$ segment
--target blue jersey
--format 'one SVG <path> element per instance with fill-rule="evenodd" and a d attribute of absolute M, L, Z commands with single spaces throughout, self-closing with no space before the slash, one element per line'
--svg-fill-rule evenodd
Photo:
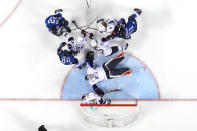
<path fill-rule="evenodd" d="M 61 62 L 65 65 L 72 65 L 74 62 L 74 57 L 72 56 L 65 56 L 62 54 L 60 54 L 59 57 Z"/>
<path fill-rule="evenodd" d="M 48 28 L 50 28 L 54 26 L 61 26 L 60 21 L 60 20 L 62 16 L 59 12 L 57 15 L 50 15 L 50 16 L 46 18 L 45 23 Z"/>
<path fill-rule="evenodd" d="M 130 17 L 129 15 L 128 22 L 126 23 L 124 18 L 122 18 L 118 21 L 118 25 L 120 26 L 116 26 L 114 32 L 112 34 L 113 38 L 120 38 L 129 39 L 131 36 L 130 35 L 135 32 L 137 31 L 137 23 L 135 19 L 137 16 L 136 14 L 132 14 Z"/>
<path fill-rule="evenodd" d="M 59 13 L 55 15 L 51 15 L 45 19 L 45 23 L 50 32 L 56 35 L 59 29 L 63 27 L 66 28 L 67 28 L 67 25 L 63 24 L 65 20 L 61 13 Z"/>
<path fill-rule="evenodd" d="M 60 45 L 58 49 L 58 52 L 61 52 L 57 55 L 59 55 L 59 58 L 61 62 L 65 65 L 77 64 L 75 63 L 75 59 L 73 55 L 72 56 L 72 51 L 69 51 L 69 55 L 65 56 L 62 50 L 62 47 L 64 46 Z"/>

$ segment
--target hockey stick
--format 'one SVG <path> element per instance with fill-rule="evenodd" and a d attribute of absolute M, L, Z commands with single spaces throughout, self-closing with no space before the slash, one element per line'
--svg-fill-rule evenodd
<path fill-rule="evenodd" d="M 75 20 L 72 21 L 72 22 L 76 27 L 78 29 L 83 30 L 82 28 L 81 28 L 77 25 Z M 90 34 L 90 33 L 84 30 L 84 31 L 88 34 Z"/>
<path fill-rule="evenodd" d="M 121 89 L 119 88 L 115 89 L 107 90 L 104 91 L 105 94 L 114 92 L 121 91 Z"/>
<path fill-rule="evenodd" d="M 83 28 L 86 27 L 92 29 L 94 28 L 90 28 L 90 24 L 91 26 L 98 18 L 98 16 L 89 24 L 84 26 L 79 27 L 79 28 Z M 74 30 L 78 29 L 78 28 L 74 28 L 76 29 L 72 29 Z M 95 27 L 94 30 L 97 30 Z"/>
<path fill-rule="evenodd" d="M 86 1 L 88 7 L 89 9 L 89 4 L 87 0 Z"/>

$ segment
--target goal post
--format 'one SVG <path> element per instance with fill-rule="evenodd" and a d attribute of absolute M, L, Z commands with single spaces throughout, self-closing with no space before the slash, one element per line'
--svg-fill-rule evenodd
<path fill-rule="evenodd" d="M 131 101 L 116 101 L 115 100 L 116 104 L 104 105 L 85 105 L 81 104 L 80 107 L 80 113 L 82 120 L 91 125 L 97 126 L 110 127 L 123 127 L 129 125 L 133 123 L 139 118 L 140 114 L 140 109 L 138 104 L 136 103 L 131 103 Z"/>

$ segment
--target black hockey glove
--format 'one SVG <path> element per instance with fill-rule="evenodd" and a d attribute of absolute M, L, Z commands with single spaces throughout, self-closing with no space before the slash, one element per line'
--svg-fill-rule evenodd
<path fill-rule="evenodd" d="M 92 33 L 90 33 L 89 36 L 90 39 L 93 39 L 94 38 L 94 34 Z"/>
<path fill-rule="evenodd" d="M 63 10 L 61 9 L 56 9 L 54 13 L 57 14 L 55 13 L 63 12 Z"/>
<path fill-rule="evenodd" d="M 78 53 L 78 51 L 70 50 L 69 53 L 69 55 L 74 56 L 76 56 Z"/>
<path fill-rule="evenodd" d="M 104 19 L 100 19 L 96 21 L 98 22 L 97 23 L 104 21 Z"/>
<path fill-rule="evenodd" d="M 68 26 L 69 22 L 63 18 L 60 20 L 60 24 L 63 26 Z"/>
<path fill-rule="evenodd" d="M 72 30 L 68 27 L 67 26 L 66 30 L 69 34 L 71 31 Z"/>
<path fill-rule="evenodd" d="M 102 38 L 101 41 L 104 42 L 108 41 L 108 39 L 106 38 Z"/>
<path fill-rule="evenodd" d="M 38 129 L 38 131 L 47 131 L 47 129 L 43 126 L 45 125 L 41 125 Z"/>
<path fill-rule="evenodd" d="M 71 36 L 68 40 L 69 42 L 75 39 L 72 37 Z"/>
<path fill-rule="evenodd" d="M 66 45 L 66 42 L 63 42 L 60 44 L 62 47 Z"/>

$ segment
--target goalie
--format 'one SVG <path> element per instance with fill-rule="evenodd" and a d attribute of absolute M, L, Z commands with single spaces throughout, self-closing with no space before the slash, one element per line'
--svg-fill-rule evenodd
<path fill-rule="evenodd" d="M 116 66 L 125 58 L 124 53 L 121 53 L 114 58 L 106 62 L 101 66 L 97 67 L 94 67 L 94 62 L 93 64 L 94 56 L 94 52 L 91 51 L 87 53 L 86 59 L 87 71 L 87 76 L 86 74 L 85 78 L 89 83 L 92 87 L 94 91 L 98 88 L 96 84 L 97 83 L 101 81 L 114 78 L 118 78 L 122 76 L 132 75 L 131 74 L 131 70 L 128 68 L 123 68 L 115 69 Z"/>

